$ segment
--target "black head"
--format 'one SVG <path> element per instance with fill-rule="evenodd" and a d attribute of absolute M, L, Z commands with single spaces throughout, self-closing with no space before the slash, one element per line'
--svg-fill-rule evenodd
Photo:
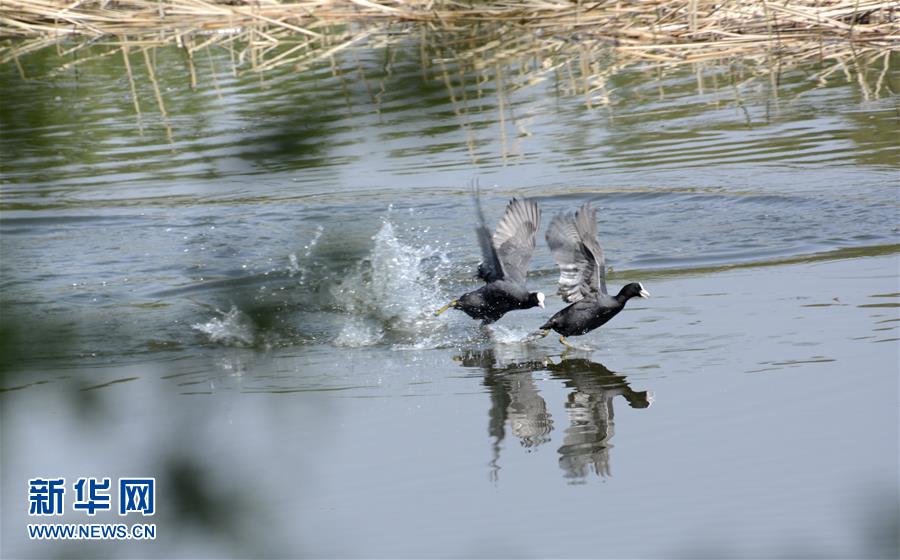
<path fill-rule="evenodd" d="M 545 307 L 544 303 L 545 297 L 543 293 L 539 292 L 530 292 L 525 309 L 530 308 L 538 306 L 542 308 Z"/>
<path fill-rule="evenodd" d="M 640 283 L 634 282 L 626 285 L 622 288 L 617 296 L 618 299 L 625 301 L 633 297 L 649 298 L 650 294 Z"/>

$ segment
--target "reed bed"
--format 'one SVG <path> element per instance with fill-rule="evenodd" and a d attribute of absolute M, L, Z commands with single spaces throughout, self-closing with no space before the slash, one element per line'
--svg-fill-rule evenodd
<path fill-rule="evenodd" d="M 564 0 L 307 0 L 301 1 L 239 0 L 0 0 L 0 63 L 15 63 L 24 77 L 21 56 L 54 45 L 63 56 L 93 45 L 102 47 L 61 66 L 65 69 L 99 56 L 123 56 L 133 85 L 128 56 L 142 50 L 150 72 L 148 49 L 172 44 L 185 50 L 192 86 L 197 86 L 193 59 L 200 50 L 220 48 L 230 52 L 233 72 L 264 72 L 288 65 L 299 71 L 330 60 L 346 49 L 417 43 L 425 76 L 444 81 L 454 97 L 451 74 L 470 72 L 501 79 L 500 67 L 512 63 L 521 69 L 504 84 L 508 90 L 537 83 L 552 75 L 565 77 L 564 86 L 574 94 L 584 95 L 588 105 L 605 102 L 608 78 L 624 67 L 645 62 L 660 67 L 730 63 L 736 60 L 760 74 L 774 75 L 795 66 L 817 62 L 822 69 L 816 77 L 824 81 L 835 72 L 859 83 L 866 97 L 879 96 L 900 44 L 897 2 L 862 0 L 630 0 L 588 2 Z"/>

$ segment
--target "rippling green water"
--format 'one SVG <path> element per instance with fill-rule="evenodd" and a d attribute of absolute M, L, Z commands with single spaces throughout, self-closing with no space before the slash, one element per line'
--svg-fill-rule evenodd
<path fill-rule="evenodd" d="M 25 80 L 12 65 L 1 66 L 0 288 L 2 292 L 2 556 L 477 556 L 550 557 L 793 556 L 877 557 L 896 555 L 898 448 L 898 186 L 896 78 L 877 99 L 839 77 L 819 86 L 809 68 L 781 75 L 777 86 L 732 67 L 626 69 L 610 77 L 604 105 L 567 93 L 563 74 L 519 89 L 515 64 L 502 65 L 503 80 L 421 66 L 419 49 L 413 45 L 351 52 L 301 74 L 288 69 L 234 77 L 228 55 L 198 57 L 198 89 L 191 90 L 180 51 L 160 49 L 155 54 L 164 115 L 139 55 L 132 55 L 140 114 L 136 114 L 120 53 L 68 67 L 50 51 L 21 58 Z M 545 216 L 593 200 L 613 286 L 640 280 L 655 295 L 578 342 L 594 350 L 565 356 L 552 338 L 526 345 L 522 339 L 562 303 L 509 315 L 487 332 L 453 311 L 437 319 L 430 312 L 473 286 L 478 257 L 468 184 L 478 178 L 492 223 L 512 194 L 536 198 Z M 33 543 L 26 539 L 28 477 L 133 476 L 156 476 L 160 490 L 155 543 Z M 541 242 L 528 280 L 532 288 L 553 294 L 557 271 Z"/>

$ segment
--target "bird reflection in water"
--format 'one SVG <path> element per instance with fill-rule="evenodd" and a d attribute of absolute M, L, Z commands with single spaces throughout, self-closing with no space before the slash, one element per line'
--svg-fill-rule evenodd
<path fill-rule="evenodd" d="M 491 462 L 491 477 L 496 480 L 499 475 L 499 456 L 508 421 L 510 431 L 529 451 L 549 441 L 554 424 L 546 403 L 532 377 L 532 372 L 545 371 L 571 389 L 565 404 L 569 422 L 559 449 L 559 464 L 565 476 L 573 482 L 583 482 L 591 470 L 601 477 L 610 476 L 609 453 L 613 446 L 610 441 L 614 434 L 614 416 L 613 399 L 620 394 L 632 408 L 648 408 L 653 400 L 649 391 L 633 391 L 624 376 L 614 373 L 601 364 L 585 358 L 564 356 L 555 360 L 549 357 L 500 355 L 493 349 L 469 351 L 455 359 L 465 367 L 480 367 L 484 372 L 484 385 L 489 389 L 491 400 L 488 431 L 493 441 L 493 456 Z"/>
<path fill-rule="evenodd" d="M 601 364 L 582 358 L 562 359 L 558 364 L 548 363 L 547 368 L 554 378 L 562 380 L 567 387 L 572 389 L 565 404 L 570 424 L 565 433 L 563 443 L 559 450 L 560 455 L 559 464 L 568 479 L 583 480 L 591 469 L 600 476 L 610 476 L 609 453 L 613 446 L 610 441 L 614 434 L 614 418 L 613 399 L 619 395 L 623 396 L 631 408 L 648 408 L 652 401 L 652 396 L 646 391 L 633 391 L 624 376 L 614 373 Z"/>

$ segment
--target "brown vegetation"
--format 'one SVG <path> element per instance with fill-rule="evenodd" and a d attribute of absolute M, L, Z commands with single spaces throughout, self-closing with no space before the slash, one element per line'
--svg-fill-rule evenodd
<path fill-rule="evenodd" d="M 240 68 L 260 72 L 288 64 L 300 70 L 318 62 L 332 60 L 337 53 L 352 46 L 380 46 L 400 41 L 418 41 L 424 68 L 434 68 L 434 76 L 446 75 L 448 65 L 484 73 L 507 61 L 529 59 L 530 69 L 523 82 L 538 81 L 564 67 L 575 90 L 590 102 L 600 96 L 611 71 L 639 62 L 669 65 L 740 60 L 769 73 L 816 61 L 824 65 L 818 76 L 823 79 L 836 72 L 860 83 L 866 95 L 878 95 L 900 41 L 896 2 L 863 0 L 648 0 L 583 2 L 564 0 L 467 1 L 459 0 L 304 0 L 300 1 L 246 0 L 0 0 L 0 51 L 0 63 L 16 62 L 26 53 L 57 44 L 62 54 L 90 45 L 108 45 L 104 56 L 171 44 L 186 50 L 193 82 L 193 53 L 211 46 L 229 50 L 235 72 Z M 611 50 L 618 54 L 612 68 L 608 63 Z"/>

